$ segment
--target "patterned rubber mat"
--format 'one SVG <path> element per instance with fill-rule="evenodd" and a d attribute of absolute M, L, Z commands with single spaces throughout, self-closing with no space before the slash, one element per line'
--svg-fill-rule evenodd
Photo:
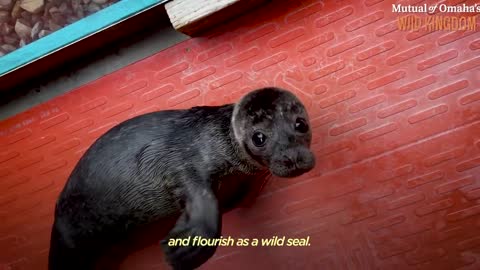
<path fill-rule="evenodd" d="M 0 123 L 0 268 L 7 269 L 46 269 L 49 236 L 55 199 L 75 163 L 93 140 L 117 123 L 138 114 L 164 108 L 185 108 L 196 105 L 213 105 L 235 101 L 245 93 L 259 87 L 273 85 L 293 90 L 307 104 L 314 129 L 314 149 L 319 163 L 313 172 L 294 180 L 271 179 L 252 208 L 235 210 L 225 216 L 223 235 L 238 238 L 309 237 L 310 247 L 221 247 L 216 254 L 202 269 L 368 269 L 480 269 L 480 109 L 480 23 L 476 23 L 477 30 L 429 29 L 425 24 L 417 30 L 399 29 L 399 18 L 406 14 L 392 12 L 392 1 L 383 0 L 341 1 L 303 1 L 276 1 L 220 27 L 207 37 L 191 39 Z M 124 269 L 165 269 L 159 248 L 155 246 L 132 255 L 124 264 Z M 434 4 L 434 1 L 400 1 L 404 5 Z M 449 4 L 473 5 L 475 1 L 445 1 Z M 423 16 L 438 16 L 446 14 L 438 13 Z"/>

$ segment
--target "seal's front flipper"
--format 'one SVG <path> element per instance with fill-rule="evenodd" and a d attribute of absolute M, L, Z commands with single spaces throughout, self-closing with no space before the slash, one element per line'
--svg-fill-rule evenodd
<path fill-rule="evenodd" d="M 165 253 L 166 259 L 175 270 L 194 269 L 205 263 L 208 259 L 212 257 L 216 250 L 217 246 L 202 246 L 198 244 L 198 237 L 207 238 L 219 238 L 221 234 L 221 217 L 217 200 L 213 193 L 210 189 L 202 188 L 191 188 L 187 194 L 185 209 L 174 227 L 169 233 L 165 239 L 161 241 L 161 245 Z M 190 238 L 188 245 L 168 246 L 169 240 L 182 239 Z M 195 237 L 197 237 L 196 243 L 194 243 Z"/>

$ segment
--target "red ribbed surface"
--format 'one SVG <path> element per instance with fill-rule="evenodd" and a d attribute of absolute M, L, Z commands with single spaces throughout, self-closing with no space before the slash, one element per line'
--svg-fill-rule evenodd
<path fill-rule="evenodd" d="M 272 180 L 252 208 L 235 211 L 224 216 L 224 236 L 257 238 L 274 236 L 311 237 L 310 247 L 222 247 L 202 269 L 457 269 L 480 269 L 480 72 L 480 35 L 478 31 L 397 31 L 397 14 L 392 13 L 392 2 L 379 0 L 349 1 L 306 1 L 276 1 L 218 29 L 216 35 L 187 41 L 0 123 L 0 263 L 8 269 L 45 269 L 54 201 L 75 163 L 92 141 L 115 124 L 132 116 L 157 109 L 176 108 L 232 102 L 248 91 L 262 86 L 273 85 L 293 90 L 308 106 L 314 129 L 314 148 L 319 164 L 313 172 L 294 180 Z M 131 256 L 124 265 L 124 269 L 164 269 L 160 249 L 153 247 Z M 472 5 L 476 1 L 447 1 Z M 419 5 L 427 1 L 401 1 Z"/>

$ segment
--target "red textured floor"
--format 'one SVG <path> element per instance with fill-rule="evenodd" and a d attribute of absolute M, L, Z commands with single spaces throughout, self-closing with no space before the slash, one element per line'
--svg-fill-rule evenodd
<path fill-rule="evenodd" d="M 248 248 L 236 247 L 222 248 L 202 269 L 356 269 L 480 269 L 480 32 L 439 31 L 431 33 L 396 31 L 396 15 L 391 12 L 391 1 L 374 0 L 354 1 L 306 1 L 278 1 L 224 26 L 210 37 L 192 39 L 0 123 L 0 269 L 46 269 L 46 258 L 54 201 L 76 161 L 92 141 L 113 125 L 132 116 L 156 109 L 178 108 L 235 101 L 245 92 L 261 86 L 274 85 L 291 89 L 299 95 L 308 106 L 314 128 L 314 148 L 319 163 L 315 171 L 294 180 L 272 180 L 253 207 L 228 213 L 224 219 L 224 236 L 243 237 L 270 237 L 274 235 L 293 237 L 311 237 L 311 246 L 302 248 Z M 153 247 L 133 255 L 125 262 L 124 269 L 164 269 L 160 248 Z M 455 1 L 472 5 L 476 1 Z M 417 0 L 402 3 L 424 4 Z"/>

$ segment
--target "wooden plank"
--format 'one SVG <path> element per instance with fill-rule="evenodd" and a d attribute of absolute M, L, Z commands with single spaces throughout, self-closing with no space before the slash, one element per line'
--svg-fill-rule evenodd
<path fill-rule="evenodd" d="M 200 35 L 212 27 L 240 15 L 270 0 L 204 0 L 200 1 L 196 0 L 174 0 L 165 4 L 165 8 L 172 24 L 176 30 L 190 36 Z"/>

